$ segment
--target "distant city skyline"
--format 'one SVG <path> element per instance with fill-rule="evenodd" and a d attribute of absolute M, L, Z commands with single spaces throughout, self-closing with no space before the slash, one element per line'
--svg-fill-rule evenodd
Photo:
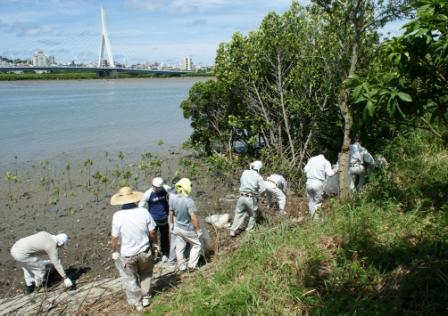
<path fill-rule="evenodd" d="M 98 59 L 100 40 L 100 7 L 104 7 L 107 13 L 109 33 L 114 58 L 121 63 L 142 63 L 148 61 L 155 61 L 172 64 L 179 63 L 184 56 L 190 56 L 195 63 L 213 64 L 218 43 L 225 41 L 229 42 L 234 32 L 239 31 L 246 33 L 257 28 L 263 17 L 271 10 L 281 13 L 289 8 L 291 0 L 252 0 L 240 1 L 218 0 L 178 0 L 174 1 L 152 0 L 113 0 L 109 1 L 89 0 L 1 0 L 0 5 L 0 38 L 0 55 L 10 58 L 30 59 L 35 50 L 43 50 L 49 55 L 53 55 L 61 62 L 77 61 L 87 63 Z"/>
<path fill-rule="evenodd" d="M 246 0 L 242 1 L 230 0 L 97 0 L 0 0 L 0 56 L 11 58 L 30 59 L 37 50 L 44 50 L 48 55 L 55 56 L 58 62 L 66 63 L 74 60 L 81 63 L 95 62 L 98 58 L 100 43 L 100 7 L 104 7 L 107 14 L 109 34 L 114 58 L 117 62 L 125 64 L 156 62 L 178 65 L 185 56 L 189 56 L 195 64 L 213 64 L 218 45 L 222 42 L 230 42 L 233 32 L 241 32 L 245 34 L 258 28 L 264 16 L 272 10 L 280 14 L 290 8 L 291 0 Z M 385 31 L 396 35 L 399 31 L 400 22 L 388 26 Z M 300 0 L 300 4 L 308 4 L 310 0 Z"/>

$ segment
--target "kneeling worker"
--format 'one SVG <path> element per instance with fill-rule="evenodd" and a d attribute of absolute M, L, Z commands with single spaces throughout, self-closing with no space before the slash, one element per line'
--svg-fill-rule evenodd
<path fill-rule="evenodd" d="M 44 278 L 47 271 L 47 264 L 51 263 L 63 279 L 66 288 L 70 288 L 73 286 L 73 282 L 67 277 L 63 267 L 58 257 L 58 248 L 68 245 L 68 236 L 63 233 L 57 235 L 53 235 L 47 232 L 43 231 L 18 240 L 11 248 L 11 255 L 19 264 L 23 268 L 26 287 L 25 290 L 25 294 L 29 294 L 33 292 L 35 288 L 41 287 L 45 281 Z M 44 260 L 40 255 L 47 254 L 50 260 Z"/>

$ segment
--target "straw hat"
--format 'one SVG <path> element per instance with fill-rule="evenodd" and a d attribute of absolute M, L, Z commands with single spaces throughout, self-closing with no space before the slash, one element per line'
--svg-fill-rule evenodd
<path fill-rule="evenodd" d="M 133 189 L 129 187 L 122 187 L 118 192 L 111 197 L 110 205 L 122 205 L 130 203 L 134 203 L 140 201 L 143 197 L 143 192 L 133 191 Z"/>

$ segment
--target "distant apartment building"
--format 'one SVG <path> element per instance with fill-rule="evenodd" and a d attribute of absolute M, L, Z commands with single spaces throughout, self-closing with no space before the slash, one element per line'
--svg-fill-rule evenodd
<path fill-rule="evenodd" d="M 0 66 L 5 67 L 10 66 L 11 64 L 11 63 L 5 60 L 0 58 Z"/>
<path fill-rule="evenodd" d="M 49 55 L 48 60 L 49 65 L 56 65 L 56 61 L 54 56 L 50 56 Z"/>
<path fill-rule="evenodd" d="M 193 65 L 191 57 L 184 57 L 181 61 L 181 70 L 190 71 L 194 70 L 193 69 Z"/>
<path fill-rule="evenodd" d="M 38 50 L 33 54 L 32 59 L 32 65 L 36 67 L 46 67 L 50 65 L 50 59 L 42 50 Z"/>

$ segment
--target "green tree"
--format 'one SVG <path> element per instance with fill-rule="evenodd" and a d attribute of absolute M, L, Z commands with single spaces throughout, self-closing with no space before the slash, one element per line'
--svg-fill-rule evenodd
<path fill-rule="evenodd" d="M 416 18 L 405 25 L 404 35 L 385 42 L 380 49 L 382 53 L 379 62 L 383 67 L 373 76 L 361 78 L 353 78 L 352 83 L 354 87 L 353 96 L 359 110 L 363 112 L 365 120 L 370 122 L 382 117 L 394 120 L 395 124 L 410 125 L 430 130 L 434 135 L 448 142 L 448 89 L 448 41 L 447 37 L 448 23 L 448 2 L 439 0 L 424 0 L 413 3 L 416 10 Z"/>
<path fill-rule="evenodd" d="M 282 15 L 271 13 L 264 18 L 259 29 L 245 36 L 239 33 L 234 34 L 230 43 L 223 43 L 218 47 L 215 72 L 217 80 L 204 83 L 197 83 L 190 91 L 189 97 L 182 105 L 186 117 L 191 118 L 194 130 L 191 140 L 194 146 L 202 145 L 208 155 L 214 151 L 216 143 L 230 155 L 236 143 L 244 144 L 250 154 L 254 154 L 259 146 L 266 147 L 268 154 L 281 157 L 280 161 L 287 168 L 296 168 L 301 166 L 310 145 L 321 139 L 334 143 L 334 130 L 327 127 L 337 125 L 338 119 L 336 111 L 328 110 L 335 106 L 334 75 L 321 55 L 333 47 L 327 33 L 322 33 L 322 24 L 321 11 L 307 9 L 294 2 L 289 10 Z"/>
<path fill-rule="evenodd" d="M 349 193 L 348 186 L 349 148 L 351 141 L 352 126 L 354 121 L 351 105 L 351 87 L 345 83 L 363 69 L 362 65 L 369 66 L 373 44 L 377 37 L 376 30 L 388 22 L 401 16 L 405 10 L 406 0 L 314 0 L 314 2 L 326 12 L 325 17 L 328 22 L 327 31 L 334 33 L 339 54 L 326 56 L 327 61 L 334 65 L 334 71 L 340 79 L 337 95 L 337 104 L 343 119 L 343 136 L 341 152 L 339 159 L 340 177 L 340 193 L 343 198 L 347 197 Z"/>

